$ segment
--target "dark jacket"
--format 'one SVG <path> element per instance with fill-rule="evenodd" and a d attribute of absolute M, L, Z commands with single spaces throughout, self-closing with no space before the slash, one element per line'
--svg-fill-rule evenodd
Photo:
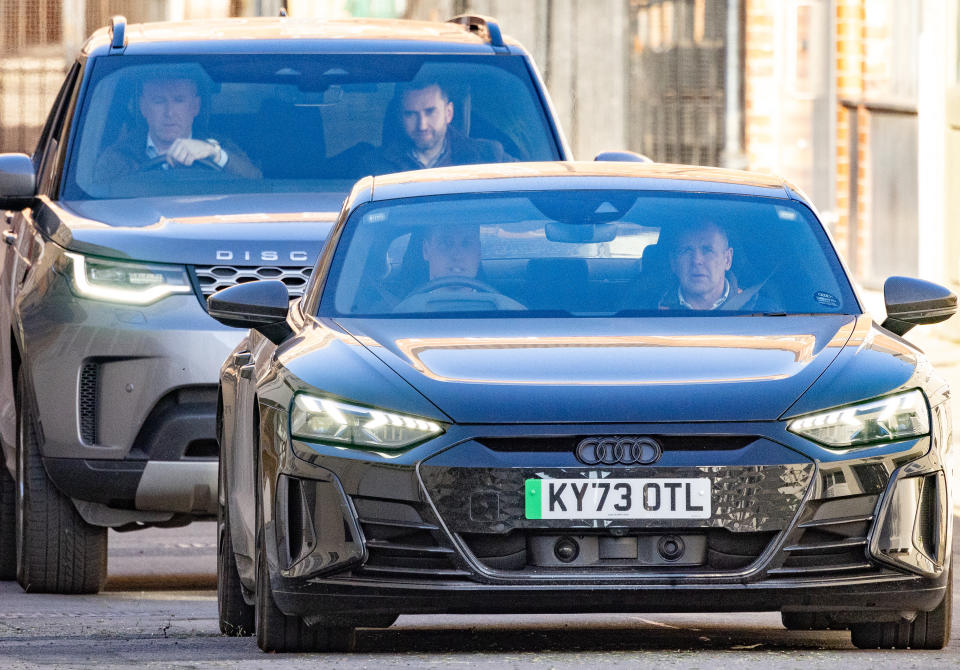
<path fill-rule="evenodd" d="M 116 142 L 105 150 L 98 159 L 95 167 L 94 178 L 98 183 L 105 183 L 140 171 L 144 165 L 153 160 L 146 154 L 147 132 L 144 128 L 128 132 L 122 132 Z M 215 138 L 220 144 L 222 150 L 226 152 L 228 159 L 223 168 L 225 173 L 247 178 L 257 179 L 262 176 L 260 171 L 237 145 L 226 139 Z"/>
<path fill-rule="evenodd" d="M 446 134 L 448 145 L 447 156 L 433 167 L 487 163 L 516 162 L 515 158 L 506 153 L 500 143 L 494 140 L 473 138 L 467 136 L 452 126 L 448 126 Z M 407 140 L 387 143 L 371 156 L 372 163 L 364 173 L 375 175 L 421 169 L 423 168 L 412 155 L 412 143 Z"/>

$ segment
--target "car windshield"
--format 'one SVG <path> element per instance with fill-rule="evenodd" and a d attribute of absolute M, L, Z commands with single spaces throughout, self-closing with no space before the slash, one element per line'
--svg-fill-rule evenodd
<path fill-rule="evenodd" d="M 95 63 L 76 120 L 69 169 L 63 183 L 64 197 L 72 200 L 174 195 L 295 192 L 346 192 L 359 177 L 437 165 L 558 159 L 558 146 L 523 56 L 372 54 L 330 54 L 237 55 L 100 58 Z M 204 142 L 182 150 L 198 157 L 189 166 L 174 160 L 173 142 L 184 139 Z"/>
<path fill-rule="evenodd" d="M 556 316 L 598 317 L 618 316 L 860 313 L 859 306 L 831 244 L 815 216 L 803 204 L 783 199 L 686 193 L 557 190 L 422 197 L 370 203 L 357 208 L 348 220 L 333 257 L 318 312 L 322 315 L 396 318 Z"/>

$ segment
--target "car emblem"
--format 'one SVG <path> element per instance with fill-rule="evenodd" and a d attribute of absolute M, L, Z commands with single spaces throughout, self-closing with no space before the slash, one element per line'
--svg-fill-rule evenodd
<path fill-rule="evenodd" d="M 657 441 L 649 437 L 627 436 L 623 437 L 614 436 L 610 437 L 588 437 L 579 442 L 575 450 L 576 458 L 587 465 L 596 465 L 601 464 L 608 465 L 621 464 L 625 465 L 642 464 L 651 464 L 659 460 L 662 454 L 662 448 Z"/>

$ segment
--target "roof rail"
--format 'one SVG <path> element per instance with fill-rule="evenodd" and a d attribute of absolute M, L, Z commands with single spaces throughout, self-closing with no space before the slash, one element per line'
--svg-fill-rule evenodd
<path fill-rule="evenodd" d="M 494 18 L 481 15 L 476 15 L 462 14 L 449 19 L 447 22 L 464 25 L 471 33 L 481 33 L 481 31 L 486 33 L 485 37 L 492 47 L 504 47 L 505 45 L 502 38 L 502 34 L 498 22 Z"/>
<path fill-rule="evenodd" d="M 126 47 L 127 43 L 125 32 L 127 21 L 125 17 L 121 15 L 116 15 L 111 18 L 110 32 L 111 38 L 111 44 L 110 49 L 111 53 L 116 53 L 121 51 Z"/>

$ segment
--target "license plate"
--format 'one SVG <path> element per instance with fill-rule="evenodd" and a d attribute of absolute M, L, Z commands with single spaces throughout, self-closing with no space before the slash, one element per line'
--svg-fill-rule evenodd
<path fill-rule="evenodd" d="M 641 478 L 619 479 L 525 479 L 525 518 L 530 519 L 708 519 L 711 515 L 711 483 L 709 478 Z"/>

